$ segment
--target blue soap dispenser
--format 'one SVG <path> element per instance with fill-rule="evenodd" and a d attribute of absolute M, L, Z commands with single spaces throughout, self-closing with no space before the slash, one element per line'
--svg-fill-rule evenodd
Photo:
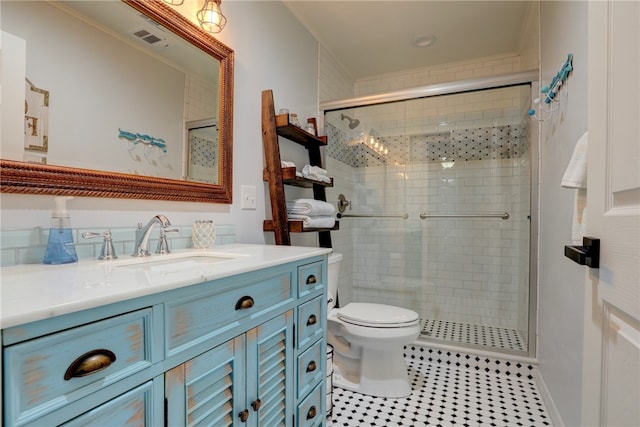
<path fill-rule="evenodd" d="M 75 247 L 70 221 L 70 217 L 69 212 L 66 207 L 67 200 L 74 198 L 71 196 L 62 196 L 55 198 L 56 209 L 52 212 L 51 225 L 49 233 L 48 241 L 43 262 L 46 264 L 63 264 L 77 262 L 78 258 Z"/>

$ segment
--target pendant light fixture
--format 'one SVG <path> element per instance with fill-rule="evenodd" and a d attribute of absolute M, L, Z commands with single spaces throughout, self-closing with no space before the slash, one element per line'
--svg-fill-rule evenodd
<path fill-rule="evenodd" d="M 184 2 L 184 0 L 164 0 L 164 2 L 170 5 L 175 6 L 179 6 L 183 4 Z"/>
<path fill-rule="evenodd" d="M 222 14 L 220 6 L 222 0 L 205 0 L 202 9 L 197 12 L 196 16 L 201 27 L 206 31 L 213 33 L 218 33 L 222 31 L 227 21 L 226 17 Z"/>

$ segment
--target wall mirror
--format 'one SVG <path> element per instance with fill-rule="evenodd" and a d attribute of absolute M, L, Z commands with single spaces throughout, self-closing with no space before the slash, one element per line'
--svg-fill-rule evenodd
<path fill-rule="evenodd" d="M 87 1 L 68 1 L 2 2 L 3 94 L 2 111 L 0 176 L 2 192 L 225 203 L 232 202 L 233 51 L 159 0 Z M 207 124 L 205 137 L 200 133 L 197 148 L 189 143 L 192 123 Z"/>

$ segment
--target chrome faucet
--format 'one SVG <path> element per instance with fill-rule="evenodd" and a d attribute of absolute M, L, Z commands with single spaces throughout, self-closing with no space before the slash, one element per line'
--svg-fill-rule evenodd
<path fill-rule="evenodd" d="M 150 255 L 148 248 L 149 246 L 149 239 L 150 233 L 154 226 L 154 225 L 159 224 L 164 228 L 171 225 L 170 221 L 163 215 L 156 215 L 144 226 L 139 222 L 136 231 L 136 235 L 134 252 L 131 256 L 141 257 Z"/>

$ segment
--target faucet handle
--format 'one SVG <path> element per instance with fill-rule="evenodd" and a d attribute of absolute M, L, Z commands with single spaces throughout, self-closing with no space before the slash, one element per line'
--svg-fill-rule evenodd
<path fill-rule="evenodd" d="M 113 245 L 111 232 L 108 230 L 101 233 L 90 232 L 86 232 L 82 233 L 82 237 L 86 239 L 90 239 L 98 237 L 104 237 L 103 243 L 100 254 L 98 258 L 100 260 L 110 260 L 118 258 Z"/>
<path fill-rule="evenodd" d="M 157 254 L 165 254 L 170 253 L 169 245 L 168 243 L 166 234 L 169 233 L 178 232 L 178 229 L 169 229 L 166 227 L 160 228 L 160 234 L 156 251 Z"/>

